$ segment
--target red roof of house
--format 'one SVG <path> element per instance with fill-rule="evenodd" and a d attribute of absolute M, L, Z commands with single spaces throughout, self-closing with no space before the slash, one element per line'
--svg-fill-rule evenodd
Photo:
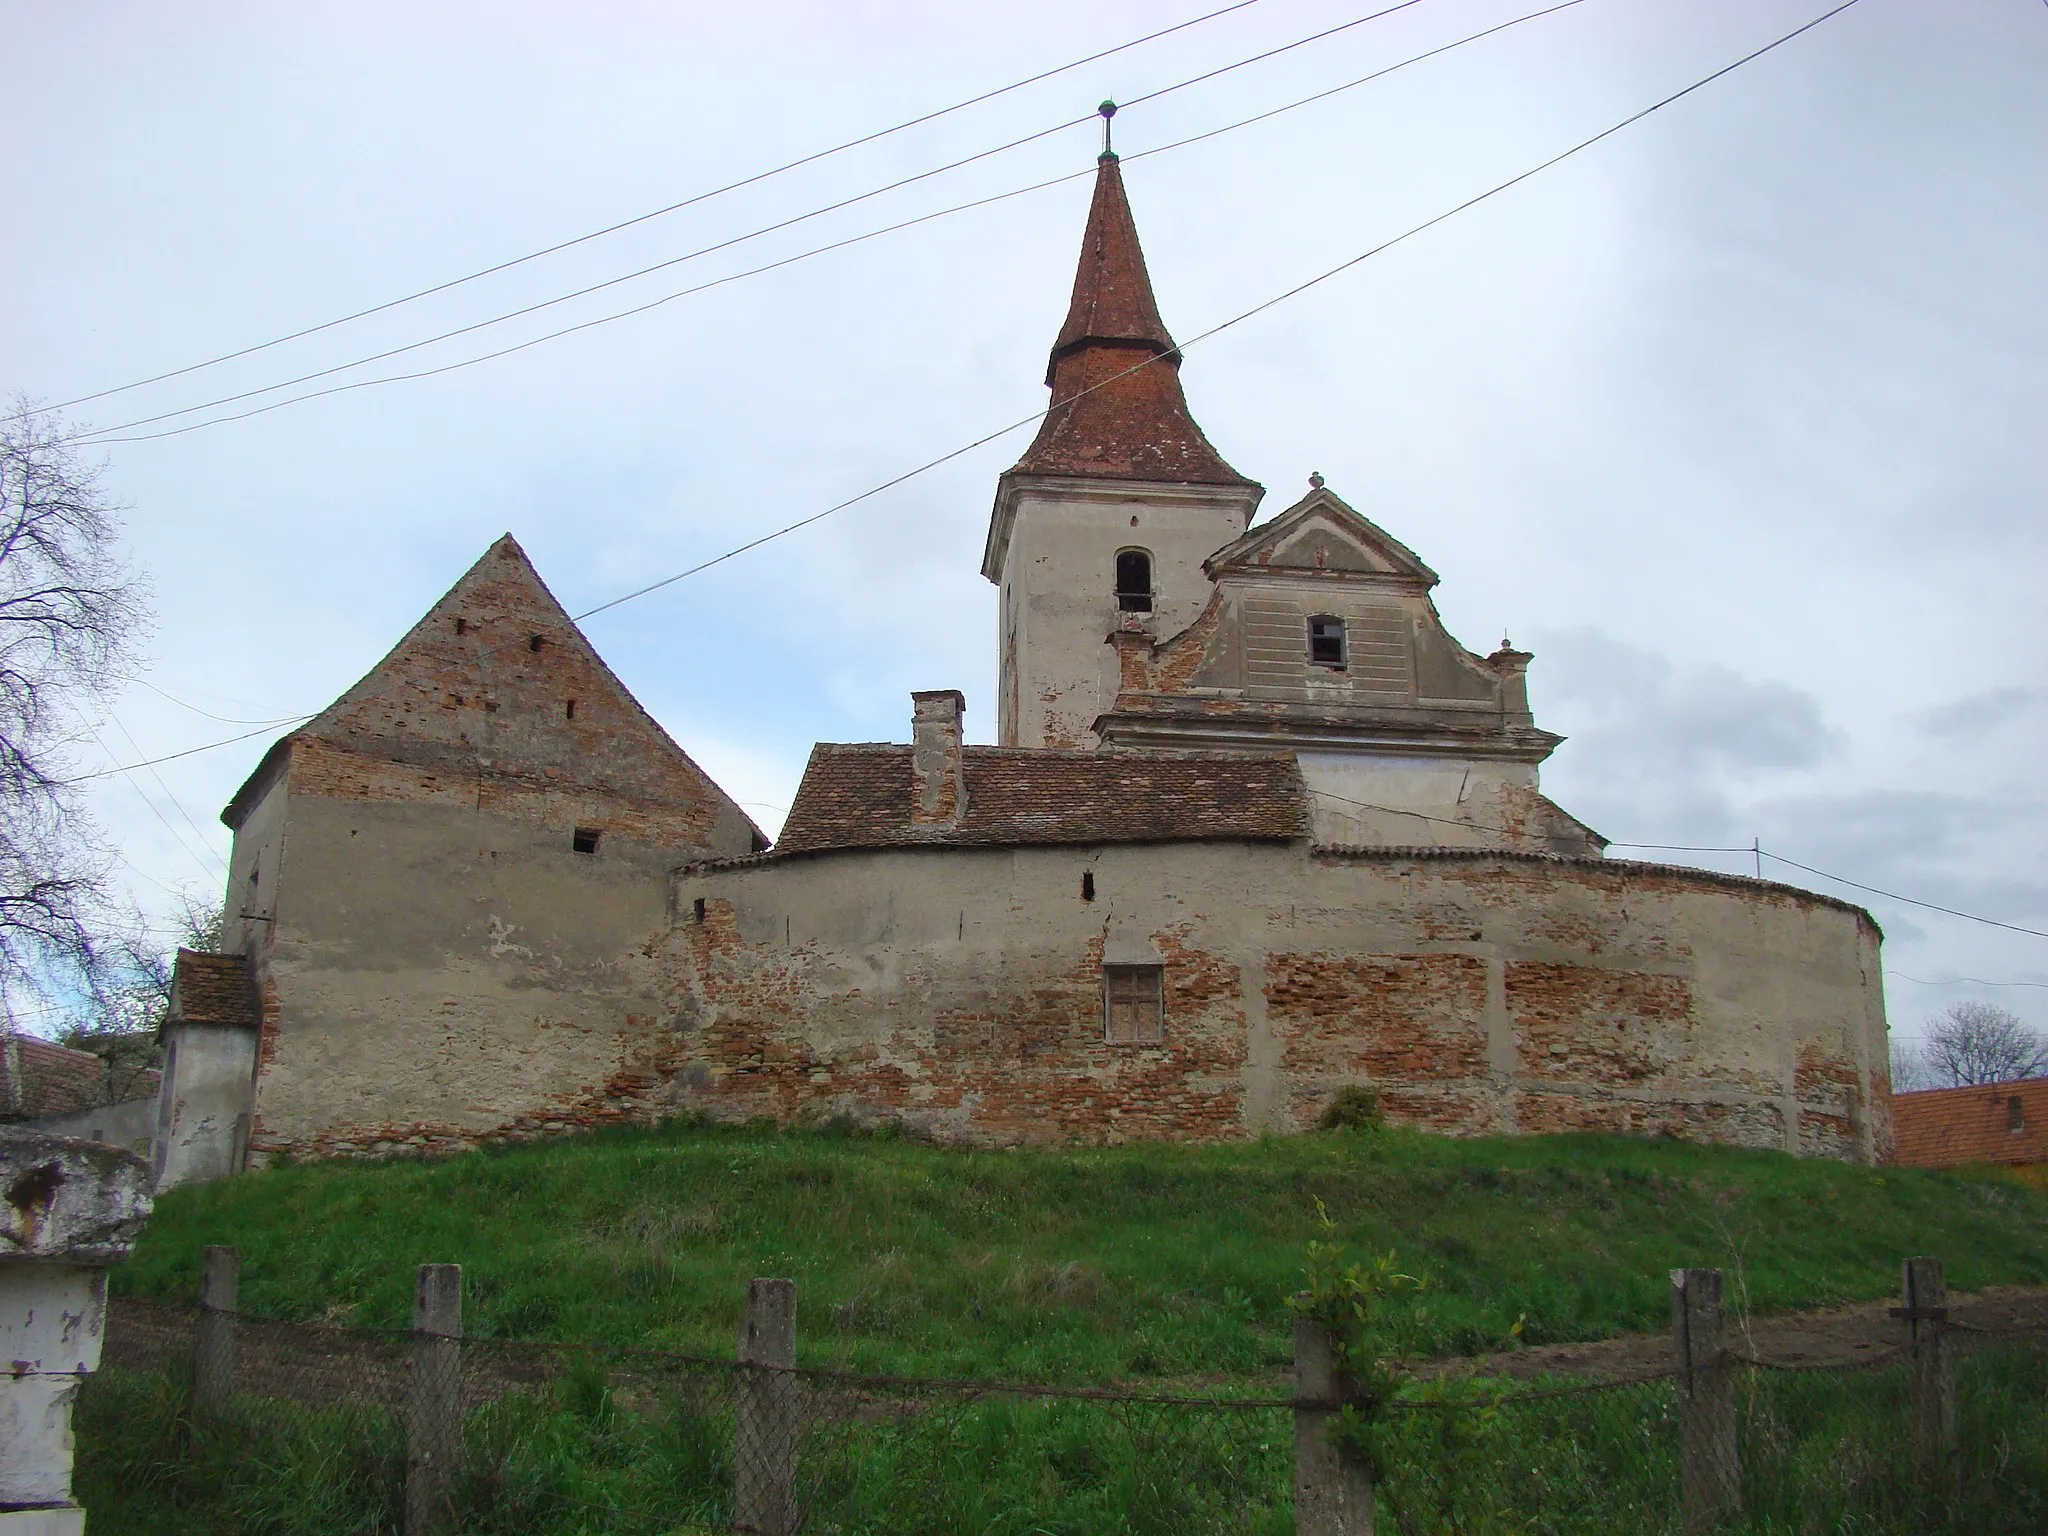
<path fill-rule="evenodd" d="M 0 1043 L 0 1116 L 27 1119 L 66 1114 L 106 1103 L 108 1089 L 107 1064 L 97 1055 L 71 1049 L 31 1035 L 8 1033 Z"/>
<path fill-rule="evenodd" d="M 1892 1097 L 1896 1163 L 1907 1166 L 1950 1167 L 1968 1164 L 2048 1163 L 2048 1077 L 1998 1084 L 1897 1093 Z"/>

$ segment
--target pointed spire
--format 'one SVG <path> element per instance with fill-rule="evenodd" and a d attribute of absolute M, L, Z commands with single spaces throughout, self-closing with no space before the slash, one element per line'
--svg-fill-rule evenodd
<path fill-rule="evenodd" d="M 1014 472 L 1081 475 L 1199 484 L 1250 484 L 1222 459 L 1190 416 L 1178 376 L 1181 358 L 1158 310 L 1116 155 L 1105 147 L 1100 159 L 1069 311 L 1049 357 L 1047 379 L 1055 404 Z M 1113 104 L 1104 102 L 1105 144 Z"/>

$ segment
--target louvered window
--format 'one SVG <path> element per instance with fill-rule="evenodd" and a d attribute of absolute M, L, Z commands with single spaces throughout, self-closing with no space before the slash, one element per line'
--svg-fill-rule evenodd
<path fill-rule="evenodd" d="M 1163 967 L 1155 965 L 1106 965 L 1103 972 L 1103 990 L 1106 1038 L 1110 1043 L 1129 1044 L 1159 1043 L 1162 1038 L 1163 1014 Z"/>

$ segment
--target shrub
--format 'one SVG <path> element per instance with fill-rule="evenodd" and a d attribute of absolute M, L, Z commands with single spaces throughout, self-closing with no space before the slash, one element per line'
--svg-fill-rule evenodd
<path fill-rule="evenodd" d="M 1385 1124 L 1376 1090 L 1363 1085 L 1351 1084 L 1339 1089 L 1320 1118 L 1320 1128 L 1326 1130 L 1374 1130 L 1382 1128 Z"/>

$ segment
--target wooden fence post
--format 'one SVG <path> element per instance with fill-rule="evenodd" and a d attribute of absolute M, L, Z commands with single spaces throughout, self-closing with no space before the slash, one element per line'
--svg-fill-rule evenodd
<path fill-rule="evenodd" d="M 417 1269 L 406 1423 L 405 1536 L 422 1536 L 443 1516 L 449 1482 L 462 1457 L 463 1399 L 461 1359 L 461 1268 L 454 1264 L 423 1264 Z"/>
<path fill-rule="evenodd" d="M 1712 1531 L 1741 1512 L 1741 1474 L 1734 1369 L 1724 1342 L 1725 1319 L 1722 1270 L 1705 1268 L 1671 1271 L 1673 1319 L 1678 1371 L 1678 1395 L 1681 1415 L 1683 1528 L 1688 1536 Z"/>
<path fill-rule="evenodd" d="M 192 1402 L 196 1414 L 216 1413 L 225 1408 L 235 1388 L 237 1365 L 236 1318 L 240 1256 L 238 1248 L 226 1246 L 207 1246 L 203 1251 L 199 1314 L 195 1344 Z"/>
<path fill-rule="evenodd" d="M 1930 1478 L 1941 1479 L 1957 1474 L 1957 1414 L 1953 1341 L 1949 1330 L 1946 1285 L 1941 1260 L 1933 1257 L 1917 1257 L 1903 1261 L 1903 1306 L 1891 1310 L 1906 1323 L 1912 1366 L 1913 1441 L 1920 1466 Z"/>
<path fill-rule="evenodd" d="M 746 1312 L 739 1335 L 734 1454 L 734 1525 L 737 1530 L 765 1536 L 794 1536 L 798 1523 L 795 1477 L 800 1435 L 796 1379 L 794 1375 L 796 1286 L 793 1280 L 758 1278 L 749 1281 Z"/>
<path fill-rule="evenodd" d="M 1294 1427 L 1295 1439 L 1294 1528 L 1296 1536 L 1372 1536 L 1374 1529 L 1374 1490 L 1369 1467 L 1342 1452 L 1331 1442 L 1330 1429 L 1347 1394 L 1348 1381 L 1340 1368 L 1328 1330 L 1314 1319 L 1297 1315 L 1294 1322 L 1295 1387 Z"/>

